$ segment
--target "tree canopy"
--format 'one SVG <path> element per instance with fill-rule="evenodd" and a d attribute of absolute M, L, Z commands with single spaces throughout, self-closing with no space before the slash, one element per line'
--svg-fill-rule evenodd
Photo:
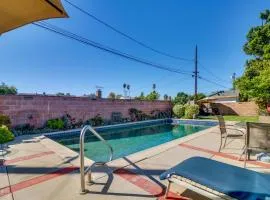
<path fill-rule="evenodd" d="M 108 96 L 109 99 L 115 99 L 116 98 L 116 94 L 114 92 L 110 92 Z"/>
<path fill-rule="evenodd" d="M 261 26 L 252 27 L 247 36 L 247 41 L 243 48 L 245 53 L 248 55 L 254 56 L 246 62 L 245 70 L 243 76 L 237 79 L 234 84 L 240 91 L 241 98 L 244 100 L 255 100 L 260 107 L 264 109 L 266 105 L 270 100 L 270 11 L 266 10 L 259 15 L 263 22 Z"/>
<path fill-rule="evenodd" d="M 190 95 L 183 92 L 178 92 L 176 96 L 173 101 L 174 104 L 180 104 L 184 105 L 185 104 L 189 102 L 187 101 L 191 101 L 194 100 L 195 96 L 194 95 Z M 198 100 L 202 99 L 206 97 L 206 95 L 202 93 L 198 93 L 197 96 L 197 100 Z"/>
<path fill-rule="evenodd" d="M 17 94 L 17 88 L 13 86 L 9 86 L 4 83 L 1 83 L 0 88 L 0 95 L 16 94 Z"/>
<path fill-rule="evenodd" d="M 160 96 L 160 94 L 158 92 L 154 91 L 150 92 L 145 98 L 147 100 L 158 100 Z"/>

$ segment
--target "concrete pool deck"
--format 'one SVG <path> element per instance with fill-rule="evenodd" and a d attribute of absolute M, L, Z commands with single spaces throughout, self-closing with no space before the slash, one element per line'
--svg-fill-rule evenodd
<path fill-rule="evenodd" d="M 223 149 L 221 153 L 217 153 L 220 140 L 218 127 L 213 127 L 183 138 L 178 139 L 108 163 L 107 166 L 96 168 L 93 175 L 95 184 L 85 184 L 89 192 L 85 194 L 80 194 L 79 158 L 77 153 L 43 136 L 30 136 L 18 137 L 15 141 L 10 144 L 8 154 L 4 156 L 6 161 L 0 166 L 0 199 L 10 200 L 14 199 L 16 200 L 33 199 L 37 200 L 54 199 L 60 200 L 87 199 L 163 199 L 166 184 L 166 181 L 160 181 L 158 177 L 161 173 L 182 161 L 193 156 L 200 156 L 243 167 L 243 161 L 238 160 L 239 155 L 242 151 L 243 144 L 243 140 L 228 140 L 228 145 Z M 171 199 L 208 199 L 199 194 L 173 184 L 169 195 Z M 254 161 L 249 161 L 247 167 L 248 169 L 270 173 L 270 164 Z M 93 162 L 88 159 L 86 159 L 86 167 Z M 31 140 L 26 143 L 21 142 L 26 139 Z"/>

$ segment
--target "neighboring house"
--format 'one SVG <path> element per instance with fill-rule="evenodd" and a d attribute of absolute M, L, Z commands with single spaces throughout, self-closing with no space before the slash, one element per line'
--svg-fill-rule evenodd
<path fill-rule="evenodd" d="M 228 91 L 220 91 L 213 94 L 203 99 L 199 100 L 200 103 L 226 103 L 235 102 L 239 102 L 239 91 L 235 90 L 230 90 Z"/>
<path fill-rule="evenodd" d="M 239 91 L 235 90 L 230 90 L 228 91 L 219 91 L 205 98 L 198 101 L 199 105 L 200 103 L 201 112 L 207 114 L 213 114 L 222 113 L 220 112 L 224 110 L 224 106 L 220 106 L 224 103 L 234 103 L 239 102 Z M 225 111 L 231 114 L 235 114 L 233 112 L 229 111 L 228 112 L 226 108 Z"/>

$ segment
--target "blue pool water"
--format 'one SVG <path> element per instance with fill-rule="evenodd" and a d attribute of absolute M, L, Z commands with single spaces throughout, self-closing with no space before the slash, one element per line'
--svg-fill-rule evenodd
<path fill-rule="evenodd" d="M 178 124 L 176 125 L 162 123 L 164 124 L 154 124 L 150 125 L 144 124 L 137 126 L 130 126 L 118 128 L 110 128 L 102 130 L 97 130 L 100 134 L 112 147 L 114 152 L 113 159 L 115 159 L 129 155 L 136 152 L 140 151 L 183 137 L 205 129 L 210 127 L 209 126 L 202 125 Z M 109 158 L 109 151 L 107 147 L 94 136 L 91 134 L 85 134 L 85 156 L 93 160 L 98 161 L 107 161 Z M 61 137 L 51 137 L 52 139 L 65 146 L 79 153 L 79 132 L 73 134 L 61 135 Z"/>

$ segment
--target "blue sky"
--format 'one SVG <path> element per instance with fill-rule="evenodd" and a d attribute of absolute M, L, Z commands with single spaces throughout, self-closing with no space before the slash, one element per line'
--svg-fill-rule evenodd
<path fill-rule="evenodd" d="M 230 77 L 234 71 L 239 77 L 244 69 L 244 63 L 247 58 L 242 50 L 246 34 L 251 26 L 259 25 L 261 22 L 258 17 L 260 12 L 270 7 L 270 2 L 266 0 L 225 0 L 221 1 L 209 0 L 204 1 L 196 0 L 170 0 L 166 1 L 156 0 L 117 0 L 113 1 L 107 0 L 69 0 L 122 31 L 143 42 L 150 46 L 177 56 L 193 59 L 195 45 L 198 44 L 199 54 L 199 67 L 200 75 L 206 78 L 217 82 L 227 87 L 231 87 Z M 16 86 L 20 92 L 44 92 L 48 93 L 67 92 L 77 95 L 89 94 L 95 92 L 95 86 L 100 85 L 104 87 L 103 91 L 105 97 L 111 91 L 122 94 L 122 83 L 129 83 L 131 87 L 131 96 L 139 95 L 141 91 L 147 93 L 151 91 L 152 83 L 156 83 L 158 93 L 174 96 L 180 91 L 193 93 L 194 80 L 190 77 L 157 69 L 121 58 L 65 38 L 32 25 L 28 25 L 0 36 L 0 81 Z M 47 20 L 51 23 L 80 35 L 122 51 L 157 63 L 187 71 L 193 71 L 194 63 L 176 60 L 157 54 L 130 41 L 107 28 L 63 2 L 70 18 Z M 212 91 L 225 89 L 219 86 L 199 80 L 199 92 L 209 93 Z M 218 80 L 202 68 L 201 64 L 214 73 L 224 80 Z"/>

